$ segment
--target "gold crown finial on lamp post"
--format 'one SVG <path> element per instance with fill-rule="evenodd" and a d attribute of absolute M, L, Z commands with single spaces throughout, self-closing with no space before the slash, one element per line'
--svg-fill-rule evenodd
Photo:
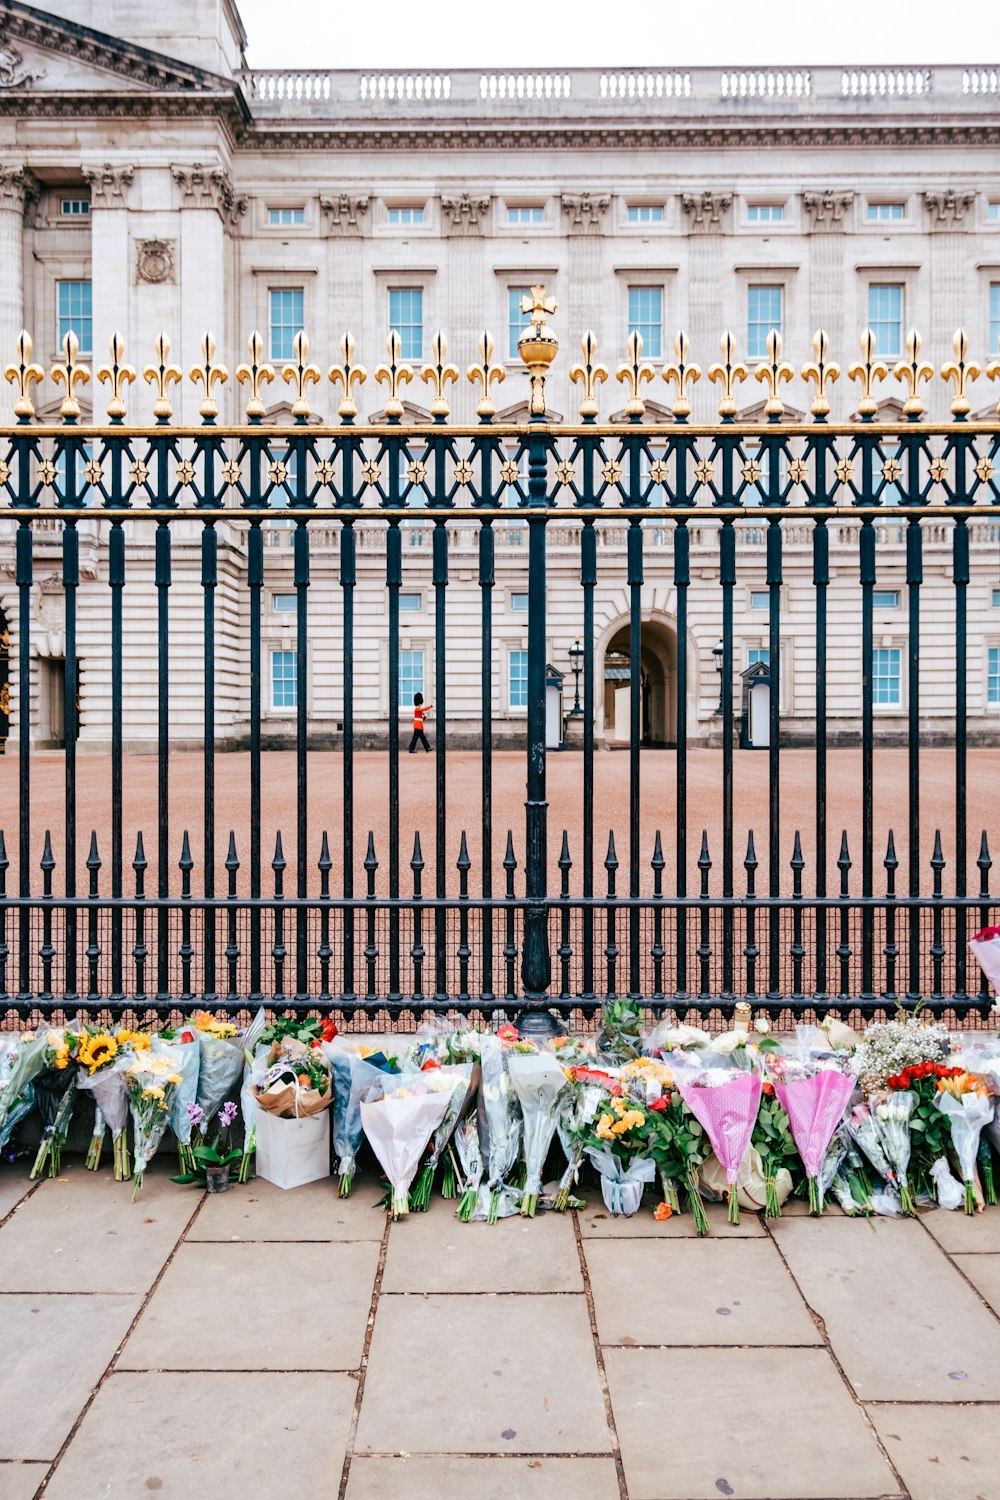
<path fill-rule="evenodd" d="M 530 323 L 518 339 L 518 353 L 529 371 L 530 383 L 529 409 L 532 420 L 543 421 L 546 412 L 545 375 L 558 350 L 558 340 L 545 321 L 546 316 L 554 315 L 557 307 L 556 299 L 546 296 L 545 287 L 540 285 L 531 288 L 529 293 L 522 296 L 520 304 L 521 311 L 530 315 Z"/>

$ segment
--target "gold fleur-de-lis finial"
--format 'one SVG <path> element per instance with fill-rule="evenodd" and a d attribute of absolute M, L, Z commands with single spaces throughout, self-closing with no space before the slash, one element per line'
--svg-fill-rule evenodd
<path fill-rule="evenodd" d="M 21 420 L 27 420 L 35 415 L 35 408 L 31 396 L 31 386 L 44 380 L 44 367 L 32 362 L 32 339 L 26 330 L 22 330 L 17 342 L 17 363 L 6 365 L 5 376 L 7 381 L 18 386 L 18 395 L 14 408 L 14 415 Z"/>
<path fill-rule="evenodd" d="M 744 381 L 749 377 L 746 365 L 737 360 L 735 340 L 731 330 L 726 330 L 721 337 L 720 344 L 722 360 L 711 366 L 708 371 L 708 378 L 722 386 L 719 405 L 719 415 L 725 420 L 732 420 L 738 412 L 734 394 L 735 383 Z"/>
<path fill-rule="evenodd" d="M 547 316 L 554 315 L 557 305 L 555 297 L 547 296 L 543 285 L 531 286 L 529 293 L 522 296 L 520 302 L 521 312 L 529 314 L 529 324 L 519 336 L 517 346 L 518 354 L 529 371 L 529 411 L 531 420 L 539 422 L 544 420 L 547 407 L 545 388 L 546 373 L 558 351 L 558 339 L 545 320 Z"/>
<path fill-rule="evenodd" d="M 993 358 L 989 361 L 986 367 L 985 372 L 986 377 L 993 382 L 995 380 L 1000 381 L 1000 359 Z M 998 415 L 1000 415 L 1000 401 L 999 399 L 996 408 Z M 1000 338 L 998 338 L 998 348 L 1000 348 Z"/>
<path fill-rule="evenodd" d="M 215 364 L 216 342 L 212 332 L 207 332 L 203 337 L 200 344 L 201 364 L 191 368 L 190 378 L 193 383 L 201 383 L 204 387 L 205 393 L 199 408 L 199 415 L 207 421 L 213 420 L 218 414 L 218 407 L 212 390 L 216 384 L 224 384 L 228 379 L 228 368 Z"/>
<path fill-rule="evenodd" d="M 264 341 L 259 331 L 254 329 L 247 342 L 249 360 L 236 368 L 236 382 L 249 385 L 249 397 L 246 407 L 246 417 L 251 420 L 260 420 L 265 414 L 266 410 L 262 397 L 263 386 L 275 380 L 275 368 L 264 360 Z"/>
<path fill-rule="evenodd" d="M 88 383 L 90 379 L 90 370 L 86 367 L 78 364 L 79 341 L 74 331 L 68 331 L 62 340 L 63 361 L 54 365 L 51 371 L 51 378 L 54 383 L 64 385 L 66 393 L 60 406 L 60 416 L 65 419 L 76 419 L 80 414 L 80 405 L 75 393 L 76 386 Z"/>
<path fill-rule="evenodd" d="M 631 420 L 640 419 L 645 413 L 645 404 L 640 394 L 640 388 L 643 382 L 653 381 L 655 374 L 654 366 L 642 359 L 643 340 L 638 330 L 631 330 L 627 340 L 627 360 L 618 365 L 616 373 L 617 380 L 627 385 L 630 393 L 624 409 L 626 417 Z"/>
<path fill-rule="evenodd" d="M 609 378 L 609 372 L 606 366 L 597 360 L 597 343 L 595 335 L 589 329 L 581 339 L 582 362 L 575 365 L 569 370 L 569 377 L 572 383 L 582 385 L 583 389 L 579 410 L 581 420 L 587 423 L 593 423 L 600 413 L 596 393 L 596 386 Z"/>
<path fill-rule="evenodd" d="M 952 346 L 955 357 L 953 361 L 942 365 L 940 373 L 943 379 L 954 381 L 955 391 L 950 410 L 952 415 L 959 419 L 965 418 L 971 410 L 971 404 L 967 392 L 967 383 L 976 380 L 982 374 L 981 367 L 975 362 L 969 360 L 969 341 L 964 329 L 958 328 L 953 335 Z"/>
<path fill-rule="evenodd" d="M 281 373 L 284 381 L 295 386 L 296 398 L 292 406 L 292 417 L 297 420 L 303 420 L 311 416 L 311 409 L 305 393 L 309 383 L 318 383 L 321 379 L 321 371 L 317 366 L 308 362 L 309 340 L 304 330 L 299 330 L 295 335 L 292 342 L 294 363 L 288 363 L 283 366 Z"/>
<path fill-rule="evenodd" d="M 675 336 L 673 344 L 675 356 L 675 360 L 666 364 L 661 373 L 664 380 L 676 384 L 676 394 L 671 410 L 672 415 L 678 422 L 685 422 L 691 414 L 691 403 L 689 393 L 689 386 L 701 379 L 701 368 L 690 361 L 690 342 L 686 332 L 680 330 Z"/>
<path fill-rule="evenodd" d="M 413 380 L 413 372 L 411 367 L 401 362 L 401 336 L 397 330 L 391 329 L 386 340 L 387 362 L 376 369 L 375 378 L 377 382 L 387 384 L 388 394 L 384 407 L 384 415 L 387 421 L 396 422 L 403 416 L 404 408 L 399 392 L 402 385 Z"/>
<path fill-rule="evenodd" d="M 875 359 L 876 335 L 871 329 L 865 329 L 860 336 L 859 343 L 862 359 L 849 366 L 848 375 L 851 380 L 859 382 L 861 386 L 861 397 L 857 408 L 859 416 L 865 420 L 870 420 L 877 413 L 877 405 L 873 392 L 874 381 L 887 378 L 888 368 L 883 361 Z"/>
<path fill-rule="evenodd" d="M 172 415 L 172 407 L 167 394 L 170 383 L 181 383 L 183 376 L 181 368 L 169 361 L 171 345 L 169 337 L 165 331 L 161 331 L 156 340 L 155 347 L 156 363 L 148 365 L 143 370 L 144 380 L 155 387 L 156 393 L 153 406 L 153 417 L 160 423 L 167 422 Z"/>
<path fill-rule="evenodd" d="M 768 332 L 765 345 L 768 359 L 755 371 L 755 378 L 760 382 L 766 382 L 768 393 L 764 408 L 765 415 L 771 419 L 778 419 L 784 412 L 784 404 L 779 394 L 779 386 L 782 381 L 790 381 L 794 375 L 793 365 L 781 359 L 782 345 L 782 336 L 778 330 L 773 329 Z"/>
<path fill-rule="evenodd" d="M 123 336 L 117 330 L 111 337 L 108 344 L 110 363 L 102 366 L 97 371 L 97 378 L 100 383 L 111 385 L 112 394 L 107 407 L 107 413 L 110 420 L 115 423 L 121 422 L 127 413 L 124 395 L 127 385 L 136 380 L 136 369 L 124 362 L 125 345 Z"/>
<path fill-rule="evenodd" d="M 343 388 L 343 395 L 338 408 L 338 415 L 345 424 L 350 425 L 357 415 L 357 406 L 352 393 L 352 386 L 363 384 L 367 377 L 367 372 L 363 366 L 355 365 L 356 340 L 348 330 L 340 340 L 341 363 L 332 365 L 328 372 L 328 379 L 335 384 L 341 384 Z"/>
<path fill-rule="evenodd" d="M 468 366 L 467 379 L 474 384 L 480 384 L 482 389 L 476 408 L 476 414 L 482 422 L 490 422 L 496 413 L 495 404 L 491 395 L 491 386 L 495 383 L 502 383 L 505 378 L 505 371 L 502 365 L 493 365 L 494 341 L 492 336 L 488 331 L 484 331 L 479 338 L 477 346 L 478 363 Z"/>
<path fill-rule="evenodd" d="M 442 422 L 448 417 L 450 410 L 445 394 L 445 388 L 448 382 L 456 382 L 460 374 L 455 364 L 446 363 L 447 343 L 444 334 L 439 331 L 432 340 L 431 347 L 433 363 L 424 364 L 420 373 L 422 381 L 433 385 L 434 395 L 430 408 L 430 413 L 436 422 Z"/>
<path fill-rule="evenodd" d="M 816 392 L 811 405 L 811 414 L 819 421 L 823 421 L 830 413 L 830 404 L 826 387 L 839 379 L 841 372 L 840 366 L 829 359 L 830 344 L 828 336 L 822 328 L 814 333 L 812 341 L 814 360 L 802 365 L 802 375 L 805 380 L 816 382 Z"/>
<path fill-rule="evenodd" d="M 924 406 L 919 394 L 920 381 L 931 381 L 935 372 L 931 364 L 919 358 L 922 341 L 921 336 L 914 328 L 908 332 L 905 342 L 907 358 L 897 363 L 893 372 L 897 380 L 903 381 L 907 386 L 909 393 L 903 407 L 903 414 L 908 417 L 918 417 L 924 412 Z"/>

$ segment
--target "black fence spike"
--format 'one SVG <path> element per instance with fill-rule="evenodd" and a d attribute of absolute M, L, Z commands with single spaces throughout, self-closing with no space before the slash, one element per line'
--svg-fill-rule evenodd
<path fill-rule="evenodd" d="M 3 830 L 0 830 L 0 871 L 6 871 L 9 867 L 9 862 L 6 850 L 4 835 Z"/>
<path fill-rule="evenodd" d="M 235 837 L 235 832 L 231 830 L 229 836 L 228 849 L 225 864 L 225 868 L 231 872 L 236 872 L 240 867 L 240 863 L 238 858 Z"/>
<path fill-rule="evenodd" d="M 711 868 L 711 861 L 709 850 L 707 834 L 707 830 L 703 829 L 699 856 L 698 861 L 698 868 L 704 871 Z"/>
<path fill-rule="evenodd" d="M 606 857 L 604 862 L 605 868 L 610 870 L 618 868 L 618 860 L 616 854 L 614 835 L 613 829 L 609 833 L 608 847 Z"/>
<path fill-rule="evenodd" d="M 793 853 L 790 862 L 791 870 L 800 872 L 804 869 L 805 861 L 802 852 L 800 834 L 799 830 L 795 830 L 793 844 Z"/>
<path fill-rule="evenodd" d="M 665 867 L 666 863 L 662 848 L 662 843 L 660 830 L 658 828 L 655 833 L 654 842 L 654 851 L 650 862 L 652 869 L 662 871 Z"/>
<path fill-rule="evenodd" d="M 558 867 L 562 870 L 568 871 L 572 866 L 572 862 L 569 849 L 568 838 L 568 832 L 564 829 L 562 835 L 562 839 L 560 852 L 558 860 Z"/>
<path fill-rule="evenodd" d="M 422 851 L 419 831 L 415 831 L 414 838 L 413 850 L 410 863 L 412 870 L 422 870 L 425 863 L 422 856 Z"/>
<path fill-rule="evenodd" d="M 41 858 L 40 867 L 44 873 L 50 874 L 55 867 L 55 860 L 52 852 L 50 831 L 46 829 L 44 840 L 43 854 Z"/>
<path fill-rule="evenodd" d="M 179 867 L 182 872 L 190 872 L 193 868 L 194 862 L 191 854 L 188 830 L 184 829 L 182 839 L 182 849 L 179 861 Z"/>
<path fill-rule="evenodd" d="M 935 830 L 935 837 L 933 851 L 930 862 L 931 868 L 937 871 L 942 871 L 945 867 L 946 862 L 943 855 L 940 829 Z"/>
<path fill-rule="evenodd" d="M 460 872 L 468 872 L 471 867 L 471 860 L 468 852 L 466 834 L 464 829 L 461 834 L 460 843 L 460 849 L 457 862 L 457 867 Z"/>
<path fill-rule="evenodd" d="M 89 870 L 95 871 L 101 868 L 102 862 L 99 855 L 96 831 L 92 830 L 88 856 L 86 865 Z"/>
<path fill-rule="evenodd" d="M 324 829 L 321 839 L 321 849 L 318 864 L 320 871 L 329 871 L 332 867 L 332 861 L 329 850 L 328 834 Z"/>
<path fill-rule="evenodd" d="M 896 854 L 893 829 L 890 829 L 888 835 L 887 850 L 885 858 L 883 862 L 885 869 L 895 871 L 898 867 L 898 859 Z"/>
<path fill-rule="evenodd" d="M 272 869 L 276 871 L 283 871 L 286 867 L 286 862 L 283 853 L 282 839 L 280 829 L 276 834 L 275 851 L 272 863 Z"/>
<path fill-rule="evenodd" d="M 992 861 L 989 852 L 987 834 L 985 828 L 981 834 L 981 840 L 980 851 L 977 861 L 977 866 L 982 872 L 990 869 L 992 865 Z M 0 835 L 0 846 L 2 846 L 2 835 Z"/>
<path fill-rule="evenodd" d="M 744 861 L 744 867 L 749 871 L 758 869 L 758 860 L 756 855 L 753 829 L 748 831 L 747 851 Z"/>
<path fill-rule="evenodd" d="M 508 830 L 507 835 L 506 848 L 502 866 L 509 871 L 513 871 L 517 866 L 517 862 L 514 851 L 512 831 Z"/>
<path fill-rule="evenodd" d="M 849 852 L 847 834 L 843 829 L 839 855 L 837 862 L 838 867 L 843 871 L 848 870 L 853 866 Z"/>
<path fill-rule="evenodd" d="M 364 863 L 364 868 L 369 872 L 374 872 L 378 867 L 378 862 L 376 856 L 373 831 L 369 831 L 368 835 L 367 848 Z"/>

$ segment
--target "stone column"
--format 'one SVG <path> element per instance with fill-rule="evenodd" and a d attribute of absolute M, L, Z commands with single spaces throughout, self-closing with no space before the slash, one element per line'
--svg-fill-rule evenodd
<path fill-rule="evenodd" d="M 821 193 L 806 192 L 802 196 L 803 207 L 810 237 L 808 258 L 808 326 L 802 346 L 794 350 L 794 358 L 800 362 L 812 358 L 811 339 L 817 330 L 822 329 L 829 335 L 832 360 L 840 363 L 846 373 L 847 364 L 856 358 L 860 328 L 849 327 L 845 315 L 845 216 L 851 208 L 854 193 L 828 190 Z M 812 397 L 807 391 L 802 391 L 807 410 Z"/>
<path fill-rule="evenodd" d="M 126 357 L 135 364 L 145 352 L 130 347 L 130 302 L 128 193 L 134 174 L 134 166 L 107 162 L 99 166 L 83 165 L 82 174 L 91 188 L 91 271 L 93 318 L 93 365 L 95 369 L 106 361 L 109 338 L 118 330 L 126 341 Z M 95 416 L 102 415 L 99 388 L 91 387 Z"/>
<path fill-rule="evenodd" d="M 613 371 L 625 354 L 627 331 L 620 316 L 617 299 L 603 279 L 602 244 L 604 220 L 610 204 L 610 195 L 585 193 L 562 193 L 561 206 L 567 225 L 567 288 L 559 313 L 561 356 L 556 367 L 557 381 L 550 381 L 549 400 L 571 420 L 575 420 L 579 396 L 568 380 L 568 370 L 578 360 L 582 335 L 589 330 L 594 332 L 598 342 L 598 358 Z M 601 408 L 605 414 L 615 409 L 621 389 L 614 383 L 605 388 Z"/>
<path fill-rule="evenodd" d="M 238 408 L 233 391 L 233 369 L 243 355 L 242 345 L 233 346 L 227 308 L 227 285 L 228 241 L 247 209 L 247 198 L 237 196 L 228 173 L 221 167 L 196 163 L 189 166 L 172 165 L 171 172 L 181 196 L 180 251 L 181 322 L 173 354 L 186 371 L 197 361 L 203 336 L 210 331 L 217 341 L 216 362 L 231 368 L 229 385 L 215 388 L 221 416 L 233 416 Z M 179 414 L 186 423 L 195 423 L 203 391 L 186 380 Z"/>
<path fill-rule="evenodd" d="M 681 207 L 688 220 L 690 237 L 688 331 L 695 360 L 705 372 L 719 357 L 719 342 L 724 329 L 732 328 L 740 358 L 745 356 L 746 339 L 745 310 L 724 299 L 734 295 L 737 289 L 731 268 L 724 264 L 724 250 L 731 241 L 729 235 L 732 194 L 707 190 L 698 195 L 683 194 Z M 696 417 L 708 418 L 715 412 L 718 402 L 717 389 L 703 379 L 693 392 Z"/>
<path fill-rule="evenodd" d="M 482 237 L 489 222 L 491 195 L 484 193 L 462 191 L 443 195 L 440 200 L 442 233 L 449 236 L 447 252 L 448 277 L 446 286 L 441 288 L 436 308 L 436 326 L 427 330 L 425 357 L 431 361 L 429 340 L 439 328 L 448 338 L 448 360 L 454 362 L 463 374 L 472 357 L 469 351 L 475 348 L 478 335 L 496 320 L 483 310 L 495 304 L 494 274 L 483 251 Z M 475 392 L 467 381 L 461 379 L 448 387 L 447 397 L 457 420 L 474 422 Z M 501 328 L 492 330 L 498 347 L 506 351 L 506 323 Z M 469 323 L 469 309 L 477 309 L 478 322 Z"/>
<path fill-rule="evenodd" d="M 926 191 L 923 195 L 930 235 L 929 274 L 917 294 L 916 305 L 928 308 L 927 316 L 919 320 L 910 316 L 909 327 L 915 323 L 923 338 L 922 356 L 938 364 L 951 357 L 953 333 L 964 323 L 971 299 L 967 294 L 967 280 L 972 281 L 967 235 L 975 201 L 975 192 L 950 190 Z M 950 399 L 938 382 L 933 382 L 924 398 L 930 414 L 940 420 L 947 418 Z"/>
<path fill-rule="evenodd" d="M 38 188 L 35 180 L 23 165 L 0 165 L 0 366 L 14 360 L 17 339 L 24 326 L 23 273 L 23 238 L 25 209 L 37 198 Z M 4 421 L 12 420 L 16 389 L 4 380 L 0 394 L 0 415 Z"/>

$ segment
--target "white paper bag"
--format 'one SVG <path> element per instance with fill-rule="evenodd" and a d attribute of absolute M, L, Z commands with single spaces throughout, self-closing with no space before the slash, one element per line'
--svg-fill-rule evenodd
<path fill-rule="evenodd" d="M 285 1190 L 330 1176 L 330 1116 L 328 1111 L 298 1118 L 282 1118 L 260 1110 L 256 1117 L 256 1175 Z"/>

